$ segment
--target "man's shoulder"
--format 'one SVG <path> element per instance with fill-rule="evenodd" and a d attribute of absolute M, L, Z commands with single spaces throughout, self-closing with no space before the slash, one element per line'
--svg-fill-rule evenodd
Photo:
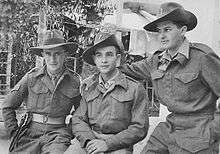
<path fill-rule="evenodd" d="M 95 75 L 92 75 L 83 80 L 81 84 L 81 91 L 86 91 L 93 85 L 96 80 L 96 79 L 98 76 L 98 74 L 93 74 Z"/>
<path fill-rule="evenodd" d="M 209 54 L 216 53 L 212 50 L 213 49 L 208 46 L 208 45 L 201 43 L 191 43 L 190 46 L 190 48 L 195 49 L 201 53 L 202 54 Z"/>
<path fill-rule="evenodd" d="M 43 69 L 39 67 L 35 67 L 33 68 L 25 74 L 30 78 L 36 77 L 37 76 L 41 74 L 42 70 Z"/>
<path fill-rule="evenodd" d="M 132 83 L 137 84 L 140 82 L 131 77 L 124 74 L 125 77 L 127 81 Z"/>
<path fill-rule="evenodd" d="M 77 73 L 71 69 L 70 68 L 66 68 L 69 72 L 71 76 L 78 78 L 81 82 L 81 76 Z"/>
<path fill-rule="evenodd" d="M 128 87 L 128 89 L 131 89 L 129 90 L 133 89 L 133 90 L 138 88 L 140 85 L 141 83 L 142 85 L 142 83 L 138 81 L 131 77 L 124 74 L 124 76 L 126 80 Z"/>

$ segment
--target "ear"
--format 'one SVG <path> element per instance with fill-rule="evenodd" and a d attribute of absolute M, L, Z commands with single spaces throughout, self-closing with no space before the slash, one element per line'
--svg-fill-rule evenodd
<path fill-rule="evenodd" d="M 181 35 L 184 36 L 185 36 L 185 35 L 187 31 L 187 26 L 183 26 L 182 28 L 181 26 Z"/>
<path fill-rule="evenodd" d="M 121 54 L 117 54 L 116 57 L 117 58 L 116 61 L 116 67 L 119 67 L 121 63 Z"/>

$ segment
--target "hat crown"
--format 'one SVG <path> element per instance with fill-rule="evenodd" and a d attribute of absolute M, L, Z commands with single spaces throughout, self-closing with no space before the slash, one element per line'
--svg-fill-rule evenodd
<path fill-rule="evenodd" d="M 65 43 L 65 39 L 64 39 L 62 31 L 55 29 L 53 30 L 48 30 L 46 31 L 43 43 L 43 45 L 49 45 L 58 44 Z"/>
<path fill-rule="evenodd" d="M 173 2 L 169 2 L 161 4 L 159 11 L 157 15 L 158 18 L 160 18 L 168 14 L 174 10 L 177 9 L 184 9 L 183 6 L 177 3 Z"/>
<path fill-rule="evenodd" d="M 97 44 L 105 40 L 111 36 L 113 34 L 101 32 L 97 34 L 94 41 L 94 44 Z"/>

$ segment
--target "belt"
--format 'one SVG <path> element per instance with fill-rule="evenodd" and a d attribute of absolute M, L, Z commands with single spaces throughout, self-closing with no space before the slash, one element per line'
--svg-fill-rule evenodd
<path fill-rule="evenodd" d="M 33 116 L 32 121 L 33 121 L 46 124 L 65 124 L 65 117 L 60 117 L 56 118 L 48 117 L 48 115 L 43 115 L 34 113 L 32 114 Z"/>

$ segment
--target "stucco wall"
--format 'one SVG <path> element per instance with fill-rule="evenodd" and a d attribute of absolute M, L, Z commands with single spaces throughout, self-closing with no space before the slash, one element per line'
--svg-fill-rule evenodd
<path fill-rule="evenodd" d="M 187 36 L 190 41 L 195 42 L 199 42 L 204 43 L 208 45 L 219 55 L 220 55 L 220 0 L 131 0 L 134 1 L 148 3 L 158 4 L 158 5 L 164 2 L 172 1 L 177 2 L 183 5 L 185 9 L 191 11 L 197 16 L 198 20 L 198 24 L 196 28 L 192 31 L 187 33 Z M 123 0 L 126 1 L 132 1 L 130 0 Z"/>

